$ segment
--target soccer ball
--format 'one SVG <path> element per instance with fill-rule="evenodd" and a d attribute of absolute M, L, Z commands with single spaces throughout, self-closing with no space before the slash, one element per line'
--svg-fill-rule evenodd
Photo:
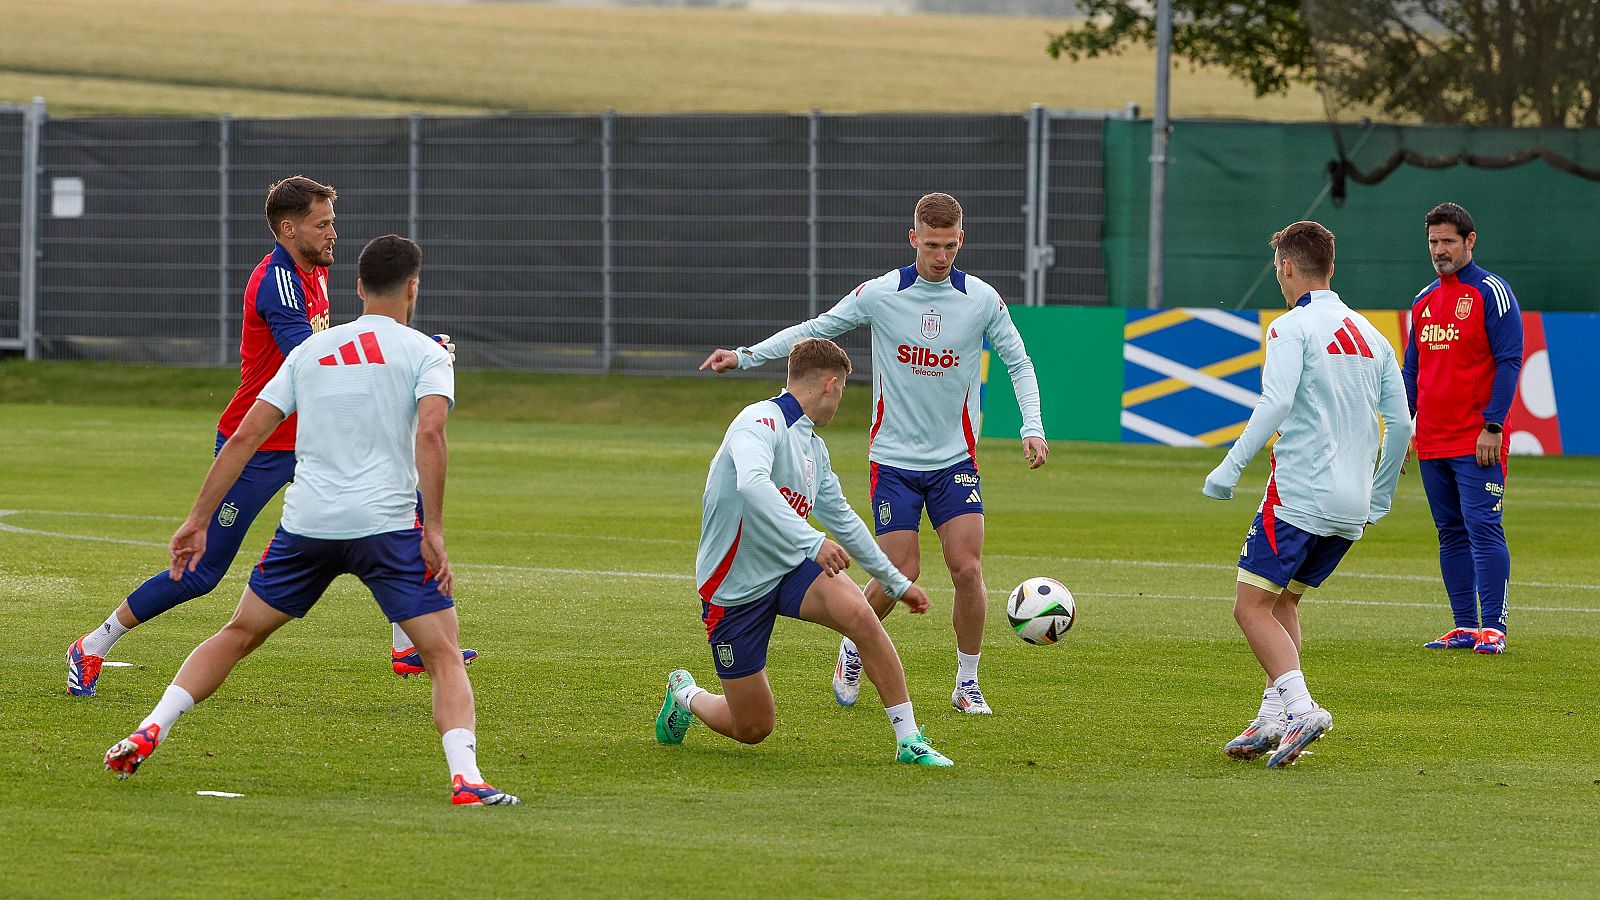
<path fill-rule="evenodd" d="M 1034 577 L 1024 581 L 1011 592 L 1006 607 L 1008 619 L 1019 638 L 1030 644 L 1045 645 L 1056 643 L 1072 626 L 1075 618 L 1075 601 L 1069 590 L 1058 581 L 1047 577 Z"/>

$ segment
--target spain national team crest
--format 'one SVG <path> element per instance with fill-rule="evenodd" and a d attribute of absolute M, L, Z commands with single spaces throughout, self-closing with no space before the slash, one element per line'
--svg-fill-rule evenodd
<path fill-rule="evenodd" d="M 815 468 L 813 459 L 809 458 L 804 458 L 804 474 L 808 487 L 814 484 L 815 478 Z"/>
<path fill-rule="evenodd" d="M 921 334 L 925 339 L 932 340 L 939 336 L 941 329 L 941 315 L 935 312 L 930 311 L 923 314 L 921 320 Z"/>
<path fill-rule="evenodd" d="M 734 650 L 731 644 L 725 643 L 719 643 L 715 648 L 718 662 L 721 667 L 726 668 L 731 668 L 734 663 Z"/>
<path fill-rule="evenodd" d="M 1458 300 L 1455 311 L 1455 314 L 1458 319 L 1465 320 L 1470 316 L 1472 310 L 1473 302 L 1470 296 L 1463 296 Z"/>
<path fill-rule="evenodd" d="M 890 502 L 886 500 L 880 503 L 878 507 L 878 520 L 880 524 L 887 525 L 891 521 L 892 515 Z"/>
<path fill-rule="evenodd" d="M 224 503 L 219 509 L 217 518 L 218 522 L 221 527 L 231 527 L 235 522 L 238 516 L 239 510 L 235 505 L 231 503 Z"/>

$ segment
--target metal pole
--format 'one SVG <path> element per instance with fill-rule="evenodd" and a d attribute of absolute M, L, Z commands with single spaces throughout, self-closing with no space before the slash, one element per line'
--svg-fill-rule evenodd
<path fill-rule="evenodd" d="M 39 179 L 41 171 L 41 133 L 46 110 L 44 98 L 35 97 L 25 112 L 22 168 L 20 233 L 19 286 L 20 316 L 19 333 L 27 360 L 35 360 L 38 354 L 37 347 L 38 260 L 41 244 L 39 233 Z"/>
<path fill-rule="evenodd" d="M 601 256 L 602 278 L 602 342 L 600 354 L 601 369 L 604 373 L 611 370 L 613 358 L 613 329 L 612 190 L 613 145 L 615 137 L 615 110 L 608 108 L 602 116 L 601 155 L 601 198 L 602 252 Z"/>
<path fill-rule="evenodd" d="M 1023 210 L 1025 218 L 1025 248 L 1022 272 L 1020 276 L 1023 283 L 1023 306 L 1033 306 L 1033 295 L 1035 291 L 1038 241 L 1036 212 L 1038 200 L 1039 119 L 1042 106 L 1036 103 L 1030 107 L 1027 123 L 1026 180 Z"/>
<path fill-rule="evenodd" d="M 808 293 L 808 319 L 815 319 L 819 313 L 819 170 L 821 117 L 819 109 L 813 107 L 810 112 L 808 142 L 808 196 L 807 231 L 808 259 L 807 267 Z"/>
<path fill-rule="evenodd" d="M 1164 261 L 1167 153 L 1169 122 L 1169 77 L 1171 65 L 1172 19 L 1171 0 L 1159 0 L 1157 10 L 1157 61 L 1155 106 L 1151 142 L 1151 177 L 1149 223 L 1149 248 L 1147 308 L 1159 309 L 1164 304 Z"/>
<path fill-rule="evenodd" d="M 218 230 L 219 240 L 218 263 L 218 317 L 217 366 L 225 366 L 229 363 L 228 343 L 228 313 L 230 305 L 229 282 L 228 278 L 230 233 L 229 224 L 230 200 L 230 145 L 231 117 L 225 114 L 219 118 L 219 136 L 218 141 L 219 209 Z"/>
<path fill-rule="evenodd" d="M 1054 265 L 1055 249 L 1049 242 L 1048 218 L 1049 200 L 1049 172 L 1051 161 L 1051 120 L 1048 110 L 1041 108 L 1039 112 L 1039 170 L 1037 178 L 1037 202 L 1035 208 L 1036 223 L 1034 228 L 1037 242 L 1035 257 L 1033 295 L 1032 305 L 1045 306 L 1046 295 L 1045 284 L 1048 269 Z"/>
<path fill-rule="evenodd" d="M 421 115 L 418 111 L 410 115 L 409 126 L 408 193 L 407 236 L 413 241 L 419 241 L 418 226 L 419 202 L 419 186 Z"/>

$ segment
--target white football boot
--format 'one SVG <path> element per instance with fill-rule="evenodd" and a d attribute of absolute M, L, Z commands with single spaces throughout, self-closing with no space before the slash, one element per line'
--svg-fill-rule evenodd
<path fill-rule="evenodd" d="M 859 699 L 862 664 L 859 654 L 853 650 L 848 649 L 842 638 L 832 682 L 833 691 L 839 704 L 848 707 L 854 706 Z"/>
<path fill-rule="evenodd" d="M 992 715 L 993 711 L 986 701 L 976 680 L 959 683 L 952 695 L 952 704 L 955 709 L 966 714 L 977 715 Z"/>

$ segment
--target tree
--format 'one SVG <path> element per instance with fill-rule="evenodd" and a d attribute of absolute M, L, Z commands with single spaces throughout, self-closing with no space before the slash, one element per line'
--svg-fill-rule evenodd
<path fill-rule="evenodd" d="M 1380 109 L 1389 116 L 1441 123 L 1600 127 L 1600 3 L 1591 0 L 1215 0 L 1174 0 L 1173 53 L 1196 64 L 1219 66 L 1250 82 L 1258 96 L 1285 92 L 1294 83 L 1317 83 L 1334 104 Z M 1083 23 L 1052 37 L 1047 52 L 1074 60 L 1118 52 L 1129 43 L 1154 44 L 1154 3 L 1143 0 L 1085 0 Z"/>

